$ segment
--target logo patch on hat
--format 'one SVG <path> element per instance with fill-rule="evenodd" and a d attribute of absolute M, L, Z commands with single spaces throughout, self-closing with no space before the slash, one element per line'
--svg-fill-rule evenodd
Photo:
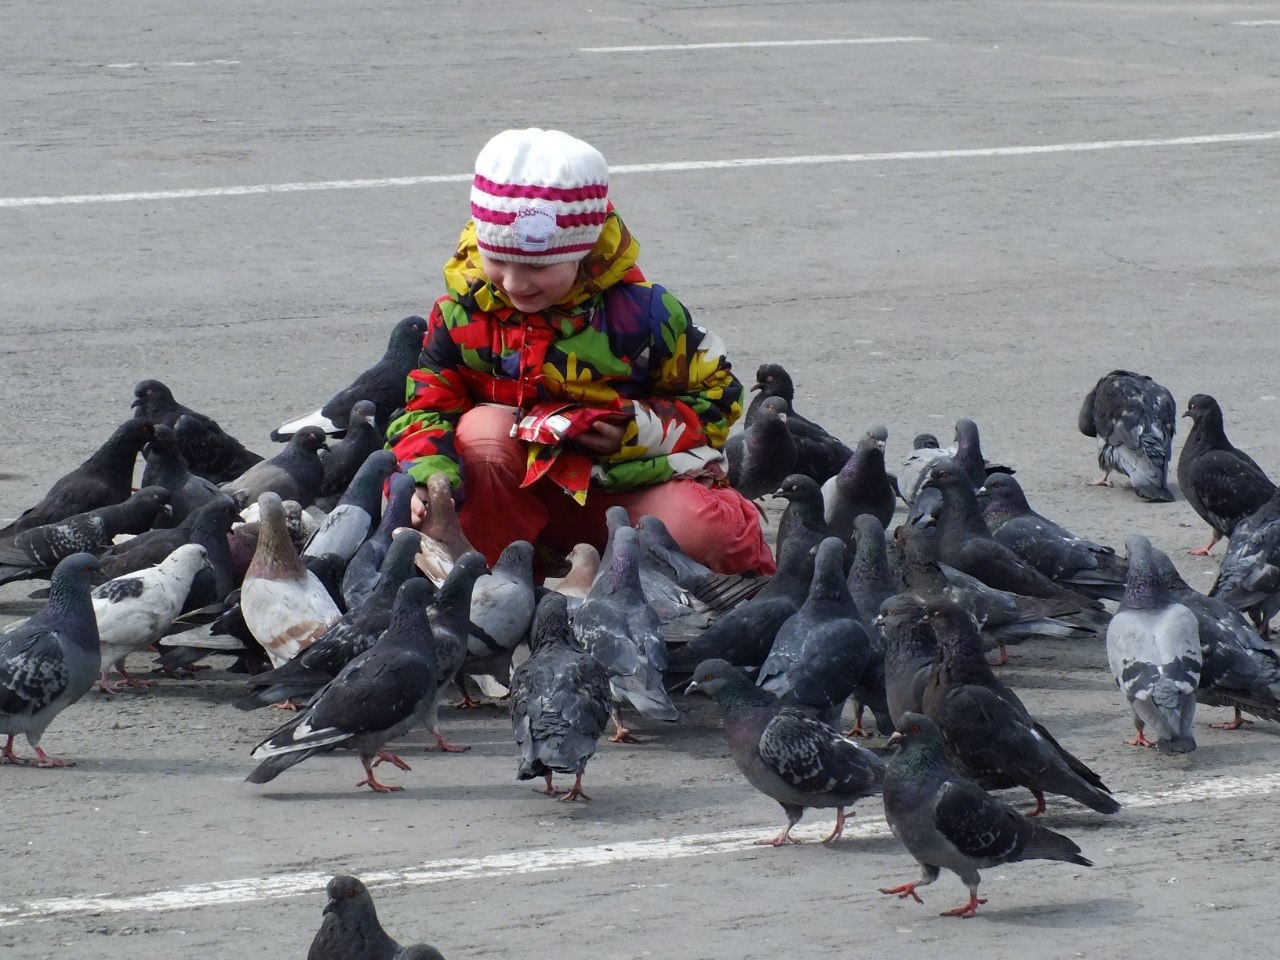
<path fill-rule="evenodd" d="M 520 249 L 527 253 L 538 253 L 548 249 L 552 240 L 559 231 L 554 209 L 549 206 L 526 205 L 521 207 L 517 212 L 512 225 L 513 232 Z"/>

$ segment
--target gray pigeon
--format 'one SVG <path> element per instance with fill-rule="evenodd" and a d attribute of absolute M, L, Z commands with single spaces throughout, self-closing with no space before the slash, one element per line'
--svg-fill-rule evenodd
<path fill-rule="evenodd" d="M 155 426 L 155 438 L 142 449 L 146 464 L 142 479 L 142 485 L 160 485 L 169 492 L 169 506 L 174 520 L 179 522 L 202 506 L 223 495 L 216 483 L 191 472 L 179 449 L 173 428 L 163 423 Z"/>
<path fill-rule="evenodd" d="M 779 397 L 769 397 L 763 401 L 753 421 L 740 433 L 735 434 L 726 442 L 724 450 L 728 464 L 729 484 L 745 497 L 753 500 L 773 492 L 795 468 L 797 452 L 795 440 L 787 426 L 787 402 Z"/>
<path fill-rule="evenodd" d="M 540 600 L 532 627 L 531 656 L 512 673 L 510 711 L 513 734 L 522 754 L 517 776 L 521 781 L 543 776 L 546 787 L 536 791 L 552 796 L 564 793 L 561 801 L 589 800 L 581 785 L 587 762 L 594 756 L 599 738 L 607 726 L 611 704 L 609 674 L 602 663 L 577 645 L 570 628 L 566 596 L 551 591 Z M 574 786 L 568 791 L 558 791 L 552 783 L 555 772 L 575 775 Z"/>
<path fill-rule="evenodd" d="M 302 429 L 292 436 L 285 448 L 273 458 L 255 464 L 234 480 L 222 484 L 221 489 L 233 497 L 243 506 L 256 502 L 263 493 L 272 492 L 282 500 L 297 501 L 304 509 L 314 503 L 323 481 L 324 467 L 317 451 L 327 448 L 325 431 L 315 427 Z"/>
<path fill-rule="evenodd" d="M 832 727 L 838 724 L 846 701 L 862 678 L 871 657 L 870 642 L 859 612 L 845 585 L 841 563 L 845 545 L 837 536 L 822 541 L 817 550 L 814 574 L 806 600 L 795 614 L 782 624 L 768 657 L 760 668 L 756 684 L 778 697 L 782 703 L 812 713 Z"/>
<path fill-rule="evenodd" d="M 406 378 L 418 365 L 427 328 L 427 320 L 420 316 L 409 316 L 399 321 L 391 332 L 385 352 L 376 364 L 363 372 L 347 387 L 335 394 L 318 410 L 280 426 L 270 434 L 273 441 L 287 441 L 308 426 L 315 426 L 330 435 L 340 435 L 348 428 L 348 418 L 353 405 L 361 399 L 374 403 L 376 424 L 385 430 L 394 412 L 404 403 Z"/>
<path fill-rule="evenodd" d="M 1242 717 L 1242 711 L 1280 723 L 1280 655 L 1257 634 L 1242 613 L 1223 600 L 1205 596 L 1192 588 L 1181 578 L 1168 555 L 1152 547 L 1152 555 L 1163 579 L 1170 584 L 1177 600 L 1193 612 L 1197 620 L 1202 658 L 1202 668 L 1196 696 L 1200 704 L 1234 708 L 1233 720 L 1211 725 L 1216 729 L 1235 730 L 1252 723 Z"/>
<path fill-rule="evenodd" d="M 88 553 L 76 553 L 62 560 L 54 571 L 46 603 L 32 617 L 0 637 L 0 733 L 7 735 L 0 762 L 41 767 L 66 767 L 73 763 L 50 758 L 38 744 L 46 728 L 59 713 L 82 697 L 98 677 L 100 652 L 98 631 L 90 596 L 93 577 L 99 573 L 98 560 Z M 17 734 L 24 734 L 37 755 L 34 761 L 16 756 L 12 743 Z"/>
<path fill-rule="evenodd" d="M 779 521 L 776 539 L 776 552 L 780 554 L 793 539 L 804 544 L 806 550 L 814 548 L 823 539 L 831 534 L 825 519 L 822 494 L 818 483 L 806 475 L 797 473 L 787 476 L 773 495 L 789 501 Z"/>
<path fill-rule="evenodd" d="M 1230 536 L 1240 522 L 1255 512 L 1275 494 L 1277 488 L 1258 464 L 1246 453 L 1235 447 L 1225 434 L 1222 410 L 1216 399 L 1206 394 L 1196 394 L 1190 398 L 1184 417 L 1192 418 L 1192 425 L 1179 456 L 1177 475 L 1180 488 L 1194 510 L 1212 528 L 1212 538 L 1206 546 L 1189 552 L 1194 555 L 1207 556 L 1220 537 Z"/>
<path fill-rule="evenodd" d="M 473 625 L 471 619 L 472 601 L 476 582 L 490 571 L 482 554 L 474 550 L 460 556 L 440 587 L 428 612 L 434 635 L 439 674 L 443 678 L 435 699 L 426 717 L 426 727 L 435 740 L 435 750 L 442 752 L 466 752 L 470 747 L 451 744 L 438 729 L 438 708 L 449 679 L 457 681 L 467 654 L 469 640 Z"/>
<path fill-rule="evenodd" d="M 381 519 L 383 483 L 399 468 L 395 455 L 388 450 L 377 450 L 369 455 L 356 473 L 337 505 L 325 517 L 302 551 L 304 557 L 332 554 L 341 558 L 345 565 L 364 542 L 377 528 Z"/>
<path fill-rule="evenodd" d="M 1196 749 L 1192 728 L 1202 664 L 1197 619 L 1190 609 L 1177 601 L 1173 585 L 1162 574 L 1153 557 L 1153 549 L 1148 538 L 1132 533 L 1126 540 L 1129 562 L 1129 581 L 1124 599 L 1112 619 L 1107 632 L 1107 655 L 1112 674 L 1132 707 L 1136 736 L 1129 744 L 1137 746 L 1157 746 L 1161 753 L 1185 753 Z M 1145 735 L 1148 728 L 1155 736 L 1154 742 Z"/>
<path fill-rule="evenodd" d="M 885 640 L 885 674 L 887 705 L 896 730 L 902 714 L 923 711 L 923 697 L 937 654 L 937 641 L 932 628 L 925 616 L 926 608 L 922 599 L 904 592 L 885 599 L 875 619 Z"/>
<path fill-rule="evenodd" d="M 339 875 L 332 878 L 327 886 L 328 901 L 323 912 L 321 927 L 316 934 L 308 951 L 307 960 L 445 960 L 435 947 L 424 944 L 401 946 L 384 931 L 378 919 L 373 900 L 364 884 L 354 876 Z"/>
<path fill-rule="evenodd" d="M 159 564 L 109 581 L 92 590 L 93 607 L 98 626 L 101 651 L 100 689 L 110 695 L 121 691 L 107 679 L 113 667 L 129 686 L 146 690 L 150 682 L 132 677 L 124 667 L 125 657 L 156 642 L 182 611 L 194 578 L 207 563 L 205 547 L 186 543 Z"/>
<path fill-rule="evenodd" d="M 473 707 L 480 704 L 469 697 L 463 678 L 471 678 L 486 691 L 505 696 L 510 675 L 512 652 L 527 636 L 536 605 L 535 589 L 533 583 L 533 546 L 526 541 L 516 540 L 504 549 L 490 571 L 475 580 L 471 598 L 470 617 L 471 624 L 466 647 L 466 655 L 458 675 L 458 684 L 463 697 L 463 707 Z"/>
<path fill-rule="evenodd" d="M 422 724 L 432 707 L 442 681 L 427 611 L 432 586 L 418 577 L 401 585 L 387 630 L 373 647 L 352 661 L 293 718 L 256 746 L 250 756 L 261 762 L 246 780 L 253 783 L 268 783 L 285 770 L 314 755 L 349 746 L 357 750 L 367 778 L 357 784 L 381 793 L 398 791 L 404 788 L 382 784 L 374 777 L 373 766 L 385 760 L 406 771 L 410 766 L 384 746 Z"/>
<path fill-rule="evenodd" d="M 889 568 L 888 553 L 884 527 L 877 518 L 869 514 L 862 514 L 855 519 L 852 541 L 853 557 L 846 578 L 846 584 L 866 626 L 871 630 L 871 624 L 885 599 L 897 592 L 896 585 Z"/>
<path fill-rule="evenodd" d="M 1172 393 L 1149 377 L 1123 370 L 1115 370 L 1103 376 L 1086 396 L 1080 410 L 1078 425 L 1081 433 L 1097 440 L 1099 466 L 1104 472 L 1094 485 L 1111 486 L 1110 473 L 1117 470 L 1130 478 L 1132 489 L 1139 498 L 1154 502 L 1171 502 L 1174 498 L 1167 485 L 1167 473 L 1176 426 L 1176 406 Z"/>
<path fill-rule="evenodd" d="M 1073 841 L 1026 818 L 959 773 L 949 762 L 940 731 L 930 718 L 910 712 L 900 718 L 899 729 L 889 740 L 898 749 L 888 762 L 883 785 L 884 812 L 892 833 L 922 866 L 921 880 L 881 889 L 881 893 L 922 901 L 916 890 L 933 883 L 944 868 L 956 873 L 971 893 L 968 903 L 942 916 L 973 917 L 978 906 L 988 901 L 978 898 L 979 869 L 1032 859 L 1054 860 L 1092 867 Z"/>
<path fill-rule="evenodd" d="M 1015 473 L 1012 468 L 986 460 L 982 453 L 977 423 L 968 418 L 960 418 L 955 424 L 955 443 L 950 448 L 940 449 L 929 443 L 931 439 L 936 445 L 936 439 L 928 434 L 918 435 L 912 454 L 908 456 L 897 476 L 899 491 L 908 504 L 914 504 L 926 488 L 925 482 L 936 463 L 944 459 L 953 461 L 967 478 L 975 490 L 982 486 L 988 474 L 994 472 Z"/>
<path fill-rule="evenodd" d="M 391 476 L 387 498 L 378 527 L 359 547 L 348 563 L 342 577 L 341 592 L 347 609 L 353 609 L 366 600 L 377 584 L 380 570 L 396 529 L 411 526 L 411 504 L 415 483 L 410 474 L 396 473 Z"/>
<path fill-rule="evenodd" d="M 856 518 L 867 513 L 876 518 L 884 529 L 890 525 L 896 505 L 896 494 L 885 471 L 884 442 L 868 431 L 858 443 L 853 454 L 839 472 L 822 486 L 825 519 L 831 534 L 847 542 L 853 537 Z"/>
<path fill-rule="evenodd" d="M 71 516 L 57 522 L 25 530 L 8 543 L 0 543 L 0 583 L 46 576 L 64 558 L 78 552 L 96 552 L 108 546 L 117 534 L 139 534 L 148 530 L 168 500 L 168 493 L 162 487 L 142 487 L 126 501 Z"/>
<path fill-rule="evenodd" d="M 792 378 L 784 368 L 777 364 L 763 364 L 757 370 L 755 383 L 751 389 L 760 393 L 752 402 L 744 418 L 744 427 L 750 428 L 765 402 L 772 397 L 780 398 L 786 402 L 788 415 L 786 423 L 795 440 L 797 453 L 795 471 L 810 477 L 819 485 L 837 473 L 852 453 L 850 448 L 816 423 L 795 412 L 795 388 Z"/>
<path fill-rule="evenodd" d="M 782 705 L 772 694 L 754 686 L 739 669 L 721 660 L 708 660 L 698 664 L 686 692 L 702 691 L 724 709 L 725 737 L 735 764 L 751 785 L 780 804 L 786 813 L 787 825 L 777 836 L 757 842 L 776 847 L 799 841 L 789 835 L 807 808 L 837 808 L 835 828 L 824 842 L 830 843 L 840 839 L 846 819 L 845 809 L 860 799 L 880 793 L 885 766 L 877 755 L 844 738 L 826 724 L 804 712 Z"/>
<path fill-rule="evenodd" d="M 88 459 L 56 481 L 39 503 L 29 508 L 0 531 L 0 541 L 13 538 L 20 532 L 62 520 L 73 515 L 125 501 L 131 495 L 134 470 L 138 453 L 155 435 L 153 426 L 147 421 L 132 419 L 120 424 L 109 438 Z"/>
<path fill-rule="evenodd" d="M 573 625 L 576 638 L 609 672 L 611 690 L 615 706 L 613 713 L 616 730 L 610 742 L 635 742 L 621 718 L 621 703 L 627 703 L 649 719 L 673 722 L 680 717 L 663 684 L 663 674 L 667 667 L 668 655 L 658 616 L 645 600 L 640 583 L 637 540 L 634 529 L 624 526 L 616 531 L 613 540 L 613 555 L 607 567 L 602 566 L 599 577 L 575 615 Z"/>
<path fill-rule="evenodd" d="M 995 538 L 1041 573 L 1058 583 L 1089 597 L 1119 601 L 1123 595 L 1128 567 L 1112 548 L 1075 535 L 1065 528 L 1032 510 L 1022 489 L 1014 477 L 1001 473 L 992 473 L 978 493 L 984 496 L 983 517 Z"/>
<path fill-rule="evenodd" d="M 372 402 L 360 399 L 351 408 L 346 435 L 338 442 L 330 445 L 328 453 L 323 457 L 324 475 L 316 505 L 326 512 L 332 510 L 369 456 L 383 447 L 385 440 L 375 423 L 376 410 Z"/>
<path fill-rule="evenodd" d="M 1280 487 L 1277 492 L 1255 512 L 1240 522 L 1232 533 L 1215 581 L 1210 590 L 1210 596 L 1221 599 L 1250 616 L 1261 633 L 1280 608 Z"/>

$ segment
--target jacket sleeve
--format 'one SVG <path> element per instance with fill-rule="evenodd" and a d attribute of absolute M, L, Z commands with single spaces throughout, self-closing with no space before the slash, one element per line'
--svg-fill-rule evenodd
<path fill-rule="evenodd" d="M 634 428 L 628 427 L 622 449 L 610 458 L 612 464 L 644 459 L 668 459 L 671 455 L 708 447 L 717 450 L 723 446 L 731 426 L 741 415 L 742 384 L 733 373 L 719 336 L 692 322 L 685 307 L 675 296 L 656 286 L 651 307 L 652 336 L 649 369 L 652 394 L 646 399 L 632 401 Z M 684 472 L 676 468 L 669 473 Z"/>
<path fill-rule="evenodd" d="M 401 465 L 419 483 L 424 483 L 434 473 L 446 473 L 456 491 L 461 487 L 463 474 L 460 459 L 455 446 L 455 431 L 459 418 L 474 405 L 459 371 L 462 364 L 461 350 L 451 335 L 447 311 L 463 309 L 446 296 L 436 303 L 430 315 L 427 334 L 418 367 L 407 377 L 405 412 L 389 425 L 387 432 L 388 443 Z"/>

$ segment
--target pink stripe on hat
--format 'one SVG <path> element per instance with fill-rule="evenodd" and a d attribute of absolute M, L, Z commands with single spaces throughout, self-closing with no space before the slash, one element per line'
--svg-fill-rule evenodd
<path fill-rule="evenodd" d="M 533 128 L 505 131 L 492 138 L 478 155 L 471 194 L 471 210 L 479 247 L 493 259 L 534 263 L 554 263 L 580 259 L 594 247 L 608 213 L 608 168 L 602 155 L 592 146 L 560 131 Z"/>

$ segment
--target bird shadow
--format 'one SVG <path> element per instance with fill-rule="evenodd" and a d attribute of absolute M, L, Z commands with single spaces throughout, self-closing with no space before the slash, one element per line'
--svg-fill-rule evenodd
<path fill-rule="evenodd" d="M 1083 900 L 1069 902 L 1055 901 L 979 911 L 977 916 L 990 922 L 1005 924 L 1015 924 L 1020 927 L 1063 928 L 1089 926 L 1096 927 L 1109 926 L 1115 923 L 1115 917 L 1124 911 L 1132 909 L 1132 903 L 1112 897 L 1095 897 Z"/>

